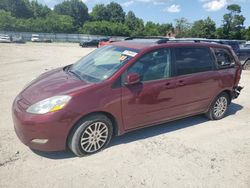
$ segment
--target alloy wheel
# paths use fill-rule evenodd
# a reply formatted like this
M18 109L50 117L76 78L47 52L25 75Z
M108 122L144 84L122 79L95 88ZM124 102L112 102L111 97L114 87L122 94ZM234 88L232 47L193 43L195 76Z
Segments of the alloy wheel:
M87 127L82 134L80 141L80 143L82 150L88 153L93 153L101 149L107 141L108 137L108 127L105 123L101 122L95 122Z
M214 116L216 116L216 118L219 118L223 116L227 109L228 103L227 98L224 96L220 96L222 97L219 97L215 103L214 108Z

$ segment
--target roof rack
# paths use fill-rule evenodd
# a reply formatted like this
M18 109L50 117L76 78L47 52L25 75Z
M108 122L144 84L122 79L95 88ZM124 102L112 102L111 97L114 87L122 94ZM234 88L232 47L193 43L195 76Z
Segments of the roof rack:
M191 42L198 43L203 42L218 43L221 41L217 39L195 38L170 38L154 36L152 37L144 37L138 36L140 37L130 37L123 39L127 41L130 40L143 39L147 40L148 38L149 40L151 39L155 39L154 43L159 44L161 44L169 42Z
M142 39L167 39L169 38L158 36L137 36L133 37L128 37L123 40L127 40Z
M144 39L155 39L157 44L167 43L165 42L169 41L169 38L163 37L154 36L148 37L142 37L138 36L140 37L130 37L123 39L127 41L129 40Z
M210 42L210 40L209 39L201 38L177 38L169 40L172 42L172 41L175 42L193 42L197 43L204 42Z

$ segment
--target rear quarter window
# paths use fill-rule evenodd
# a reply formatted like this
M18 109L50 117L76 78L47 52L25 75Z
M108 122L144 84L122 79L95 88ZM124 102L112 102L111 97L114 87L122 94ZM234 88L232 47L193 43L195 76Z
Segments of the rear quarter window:
M219 69L221 69L230 68L235 66L235 61L231 53L228 49L220 48L215 48L213 49L215 56L216 60L216 64Z
M178 75L183 75L195 73L208 71L213 70L214 67L210 49L205 47L181 47L177 48L174 48L175 66L175 74Z

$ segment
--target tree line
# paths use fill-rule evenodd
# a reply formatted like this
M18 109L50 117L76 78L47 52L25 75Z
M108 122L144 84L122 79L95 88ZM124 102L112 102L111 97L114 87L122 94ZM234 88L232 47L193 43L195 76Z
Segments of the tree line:
M142 19L138 18L131 10L126 14L121 5L115 2L112 2L106 5L102 4L95 5L90 13L88 13L88 7L80 0L67 0L56 5L53 10L46 6L39 3L35 0L0 0L0 30L7 31L36 32L63 33L79 33L96 35L119 36L165 36L188 37L214 38L235 39L243 39L250 40L250 27L247 28L244 26L245 18L241 13L241 7L236 4L229 5L227 8L228 13L223 16L223 20L221 26L217 28L215 22L209 17L205 19L198 20L193 23L188 22L188 20L184 18L176 19L174 23L168 23L160 24L149 21L145 23Z

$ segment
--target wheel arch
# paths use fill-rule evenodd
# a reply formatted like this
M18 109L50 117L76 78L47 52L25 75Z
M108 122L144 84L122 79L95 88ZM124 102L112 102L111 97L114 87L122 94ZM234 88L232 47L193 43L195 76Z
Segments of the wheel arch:
M223 90L219 95L222 93L226 93L228 95L229 99L229 105L231 103L233 96L233 94L231 90L227 89L225 90ZM218 95L217 94L217 96L218 96Z
M208 106L206 112L209 111L210 107L215 100L220 94L225 93L228 95L229 99L229 105L231 103L233 95L232 97L232 91L229 89L225 89L221 91L219 93L213 97Z
M66 142L65 145L66 143L66 148L68 148L68 141L71 134L75 127L78 123L80 121L84 118L91 116L100 114L103 115L104 115L110 119L112 123L113 129L113 135L111 136L116 136L118 135L119 127L118 129L118 124L116 119L111 113L103 111L95 111L97 112L92 112L84 115L76 121L72 127L70 129L67 136Z
M250 62L250 57L248 57L245 61L243 65L242 66L245 71L244 67L245 69L245 65L249 60Z

